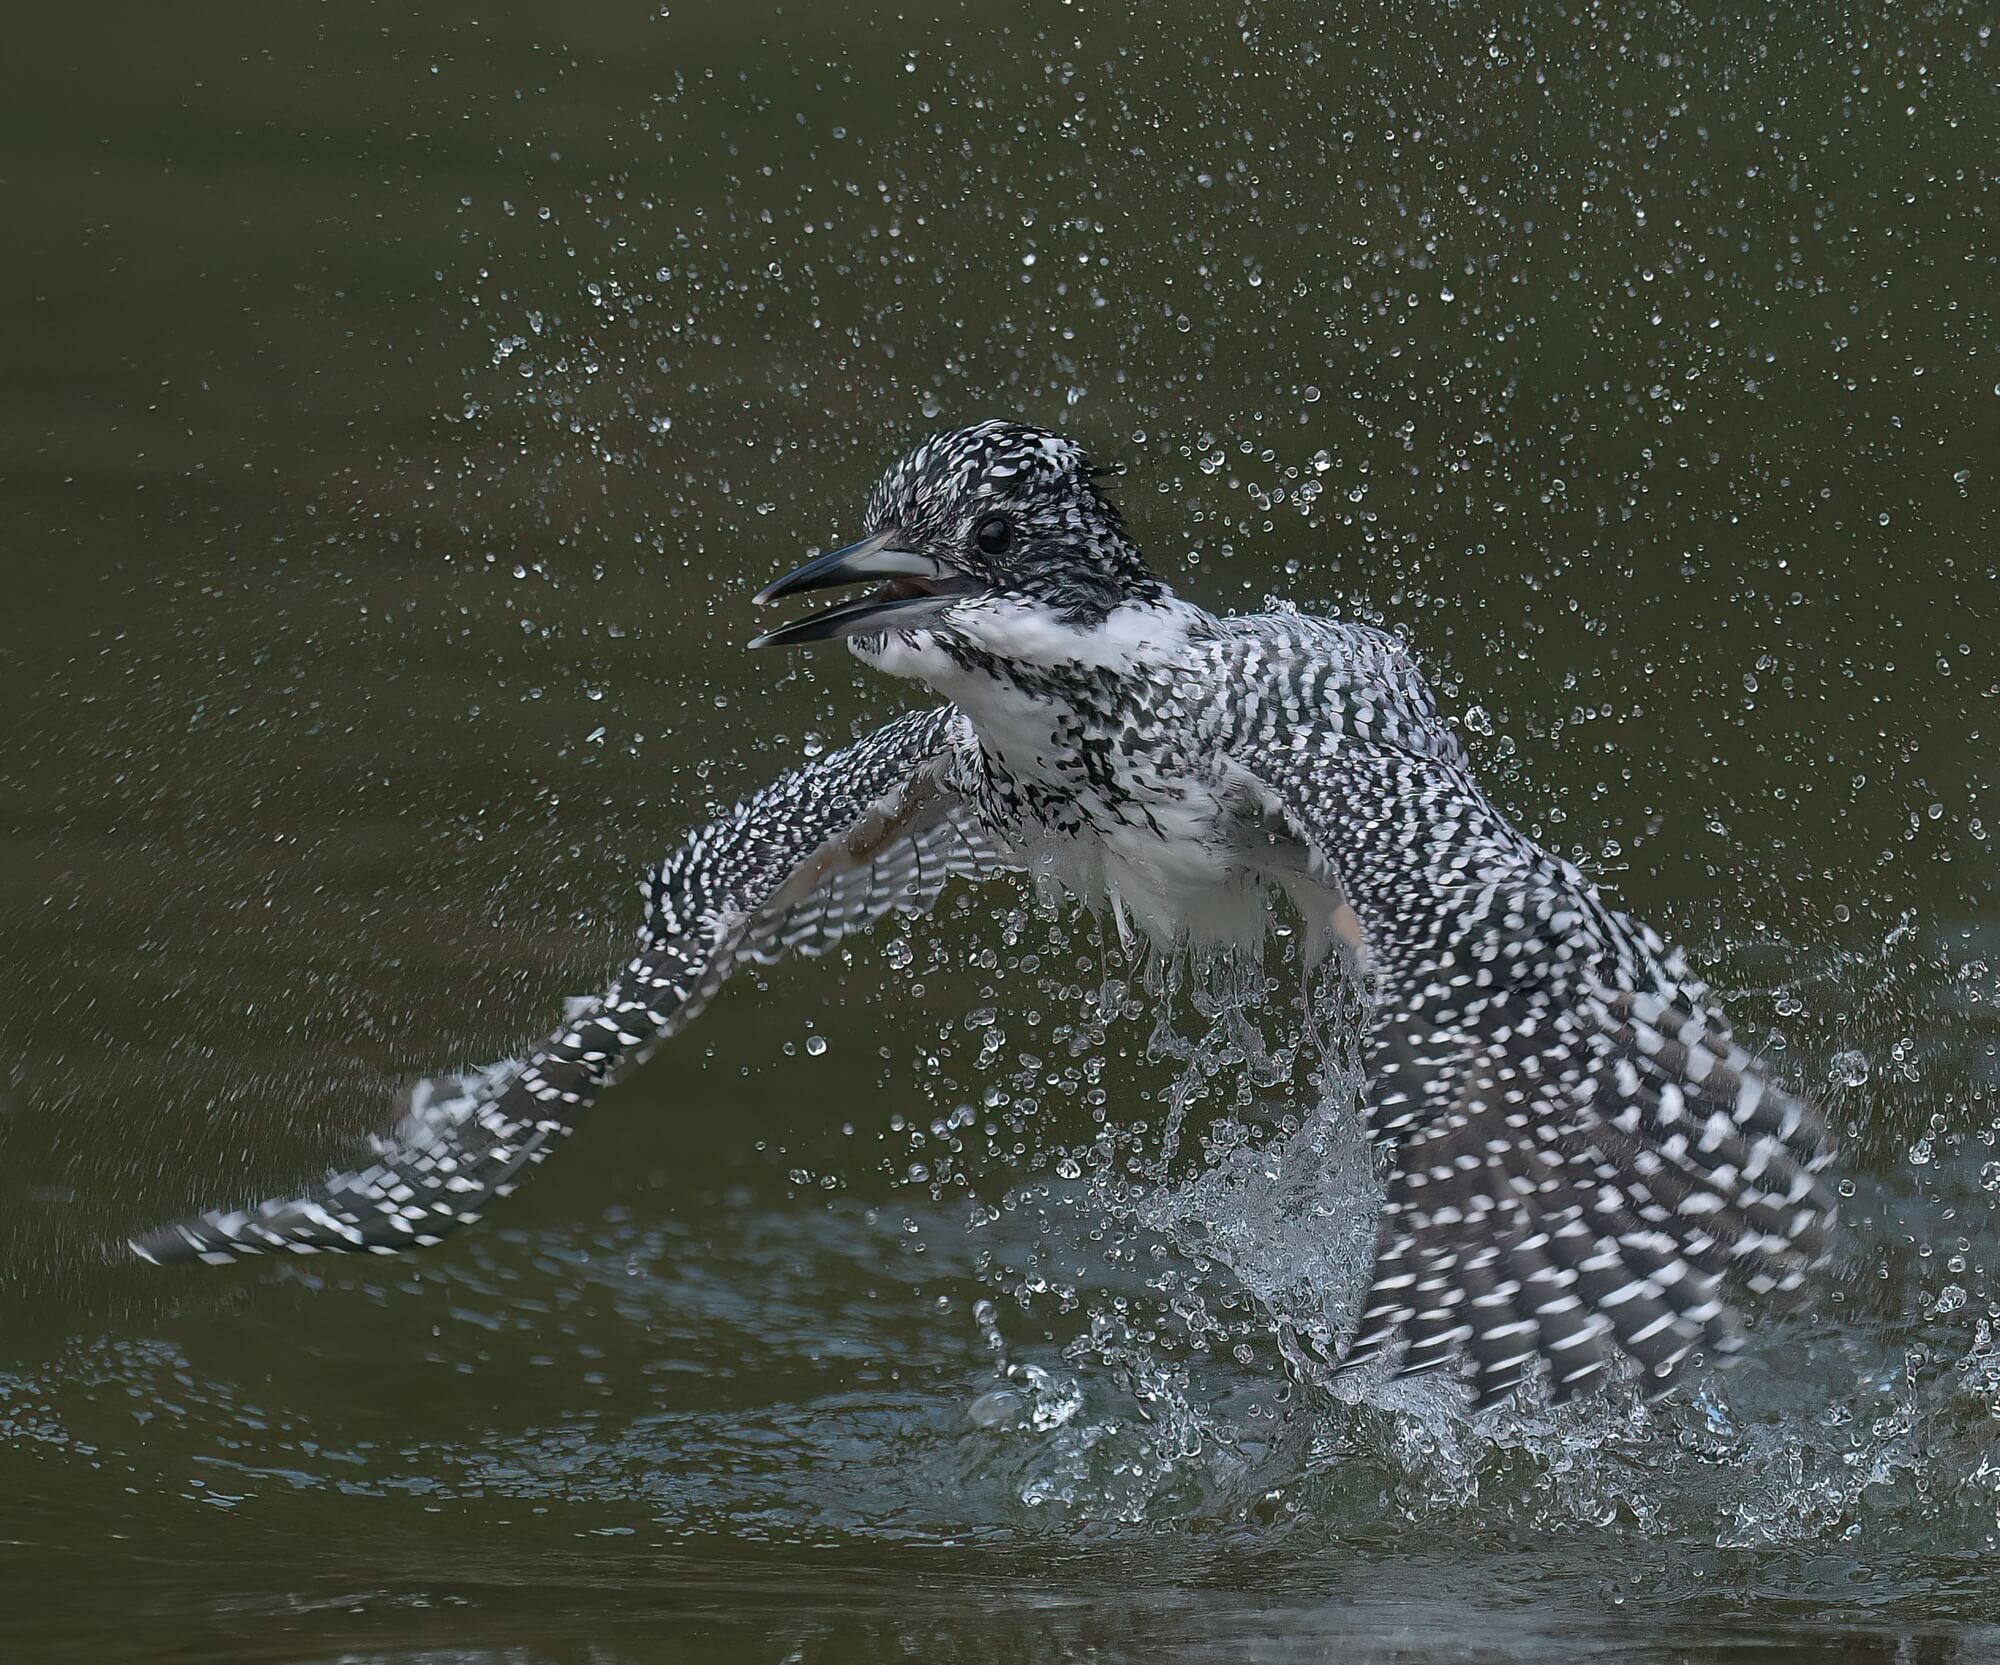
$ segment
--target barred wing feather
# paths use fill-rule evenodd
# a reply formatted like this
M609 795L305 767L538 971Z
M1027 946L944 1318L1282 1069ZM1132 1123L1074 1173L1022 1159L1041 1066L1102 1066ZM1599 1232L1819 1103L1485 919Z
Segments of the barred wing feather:
M510 1193L576 1125L599 1094L699 1012L738 964L771 963L790 950L818 954L886 913L925 911L951 877L984 878L1008 863L948 783L953 763L971 739L963 717L946 708L899 718L869 737L787 774L688 837L644 881L647 909L636 952L601 996L575 1003L562 1026L523 1060L417 1088L398 1127L375 1142L375 1160L289 1197L238 1210L215 1210L147 1232L129 1246L146 1261L227 1261L264 1252L370 1251L383 1254L434 1243Z
M1343 1366L1356 1366L1398 1345L1405 1374L1457 1363L1484 1404L1505 1396L1543 1365L1557 1399L1602 1381L1616 1351L1637 1360L1652 1391L1664 1390L1698 1344L1728 1351L1737 1339L1724 1281L1732 1276L1754 1291L1794 1287L1828 1249L1836 1207L1818 1176L1833 1154L1822 1121L1735 1043L1705 988L1651 930L1608 906L1583 874L1513 829L1448 748L1409 749L1354 724L1345 733L1298 731L1252 750L1242 762L1358 913L1374 1004L1365 1049L1370 1137L1392 1153L1375 1269Z

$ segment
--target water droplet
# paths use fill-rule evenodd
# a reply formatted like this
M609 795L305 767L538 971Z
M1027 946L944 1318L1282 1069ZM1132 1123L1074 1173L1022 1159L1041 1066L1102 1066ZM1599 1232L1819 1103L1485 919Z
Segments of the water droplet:
M1019 1420L1024 1403L1021 1395L1012 1389L1002 1388L980 1395L967 1408L968 1419L977 1427L989 1429L1007 1426Z

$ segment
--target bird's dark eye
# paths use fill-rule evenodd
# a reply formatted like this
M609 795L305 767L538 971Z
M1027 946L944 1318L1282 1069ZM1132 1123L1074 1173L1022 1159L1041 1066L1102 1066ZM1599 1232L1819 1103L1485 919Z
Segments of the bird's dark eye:
M1013 528L1007 517L998 513L984 518L975 529L974 540L979 550L988 555L997 556L1005 553L1011 546L1013 539Z

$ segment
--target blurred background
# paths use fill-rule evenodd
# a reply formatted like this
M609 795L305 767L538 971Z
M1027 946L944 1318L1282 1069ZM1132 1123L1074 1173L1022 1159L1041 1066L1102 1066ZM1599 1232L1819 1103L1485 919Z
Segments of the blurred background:
M1996 1647L2000 906L1990 787L2000 717L2000 255L1991 220L2000 55L1981 7L1864 3L1760 12L1688 3L1122 9L1049 0L898 16L855 5L522 5L46 7L15 20L0 128L0 1644L25 1661L1531 1658L1977 1660ZM913 701L840 655L746 656L752 590L857 522L870 481L923 432L996 414L1059 426L1126 467L1121 501L1158 568L1211 608L1256 608L1268 594L1389 624L1416 643L1501 802L1699 956L1754 1043L1823 1102L1847 1146L1849 1243L1813 1300L1760 1315L1746 1363L1673 1400L1464 1421L1436 1388L1344 1404L1287 1383L1272 1315L1339 1312L1370 1203L1339 1165L1342 1096L1232 1049L1208 1005L1146 991L1096 930L992 886L834 958L743 979L491 1224L419 1259L160 1272L118 1260L123 1232L347 1164L413 1075L509 1055L620 958L643 865L722 802ZM1277 953L1259 1021L1284 1063L1299 984Z

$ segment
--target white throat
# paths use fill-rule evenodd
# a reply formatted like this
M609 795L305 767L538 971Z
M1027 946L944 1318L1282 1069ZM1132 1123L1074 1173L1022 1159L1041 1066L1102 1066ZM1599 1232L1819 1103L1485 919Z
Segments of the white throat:
M1182 653L1202 612L1165 591L1155 599L1122 603L1099 622L1079 626L1044 601L1014 597L971 600L944 615L933 625L849 643L857 658L885 673L920 680L956 701L962 701L972 683L996 680L983 666L966 664L965 658L997 660L1032 671L1059 672L1064 669L1143 671ZM963 656L949 651L946 637L966 651Z

